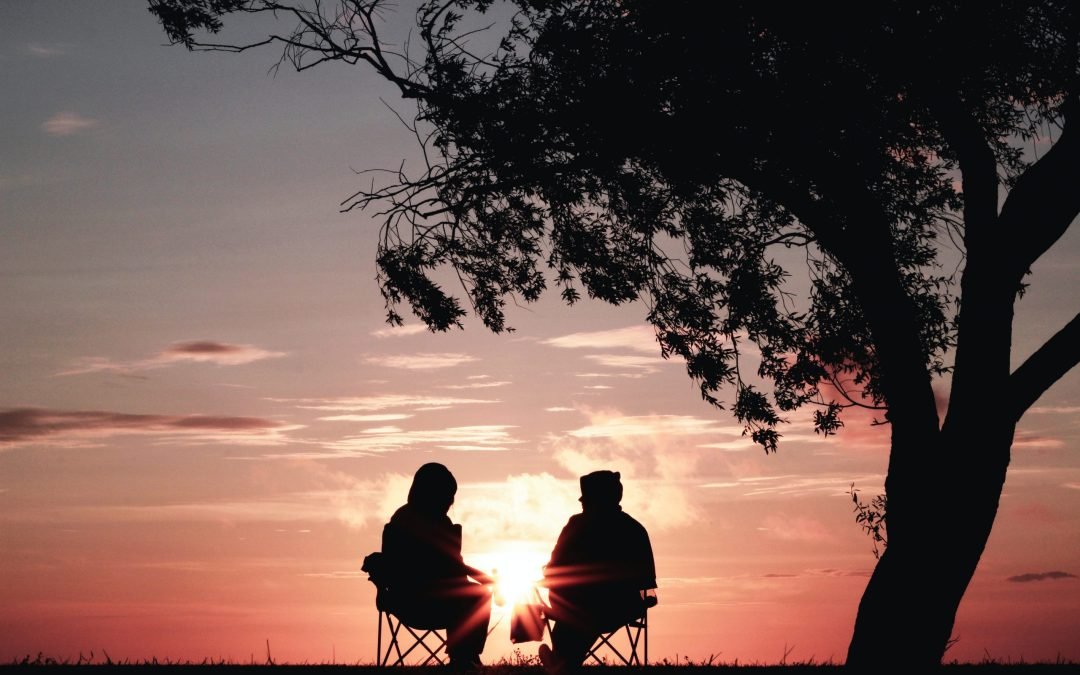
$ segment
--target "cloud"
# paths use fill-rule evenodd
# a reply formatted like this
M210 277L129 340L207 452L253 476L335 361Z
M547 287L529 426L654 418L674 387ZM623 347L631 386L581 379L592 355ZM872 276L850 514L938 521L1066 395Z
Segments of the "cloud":
M646 325L637 325L623 328L600 331L574 333L541 341L542 344L559 348L576 349L625 349L652 354L657 354L660 350L653 329Z
M658 357L650 357L635 355L595 354L591 354L584 357L604 367L615 368L628 368L641 370L639 375L657 372L657 367L668 362Z
M410 324L402 326L393 326L380 329L371 332L370 335L380 338L407 337L431 331L425 325L421 324Z
M0 411L0 448L34 443L68 447L93 447L102 438L123 435L137 434L161 436L177 440L212 442L216 441L258 445L275 445L287 442L283 433L303 427L264 418L203 415L132 414L107 411L78 411L31 408L15 408Z
M506 386L512 384L510 381L475 381L464 384L450 385L443 385L439 387L443 389L460 390L494 388Z
M589 425L567 432L572 436L579 438L622 438L634 436L670 436L709 435L742 436L742 427L720 427L715 420L683 415L661 415L627 416L615 412L605 411L588 411Z
M786 541L805 542L826 542L831 541L835 538L825 525L815 519L803 516L789 516L784 514L767 517L758 530L763 532L768 536Z
M276 398L267 399L275 402L292 403L303 409L337 412L377 412L387 410L406 409L413 412L426 410L450 408L461 405L498 403L499 400L463 398L448 396L438 396L386 394L382 395L357 397L311 398L292 399Z
M699 448L714 450L719 450L725 452L744 452L753 449L758 449L761 447L748 437L740 438L729 441L709 443L698 445Z
M856 476L846 475L804 476L789 474L774 476L748 476L729 481L705 483L697 487L708 489L723 489L738 490L742 497L800 497L813 495L832 496L848 496L851 484L855 482L864 496L884 492L884 476L872 474Z
M412 370L428 370L455 367L467 363L478 361L476 357L460 353L418 353L414 354L372 356L365 358L365 363L385 367Z
M162 352L158 358L172 362L183 361L208 362L220 365L241 365L260 360L285 356L284 352L269 351L247 344L230 344L205 340L199 341L175 343Z
M41 126L42 131L50 135L59 137L68 136L96 127L98 123L96 120L84 117L74 112L60 112L47 119Z
M335 509L331 503L314 499L310 496L296 495L263 500L235 501L100 507L83 507L84 515L92 519L119 520L141 522L219 522L225 523L248 522L331 522L338 519Z
M559 479L547 473L510 475L503 480L479 482L467 480L467 476L458 472L459 489L450 515L454 521L463 524L465 554L470 563L491 569L487 554L518 544L526 544L546 557L569 516L580 511L576 480ZM352 528L377 527L386 522L396 509L405 503L412 477L399 473L391 473L376 477L359 479L345 472L327 472L328 488L319 499L332 505L338 519Z
M1051 571L1040 573L1026 573L1008 577L1005 581L1012 582L1023 583L1036 581L1051 580L1057 580L1074 578L1078 578L1076 575L1062 571Z
M78 361L70 368L56 374L58 376L68 376L104 372L114 372L124 374L167 367L181 363L207 363L223 366L243 365L262 360L283 357L287 353L267 350L248 344L233 344L206 340L173 343L152 357L128 362L119 362L103 357L86 357Z
M1027 414L1057 414L1072 415L1080 413L1080 406L1033 406L1027 410Z
M577 409L571 407L559 406L549 407L543 409L547 412L557 413L564 412L573 412Z
M38 43L30 43L26 45L26 52L33 56L40 58L50 58L66 55L66 49L58 45L46 45Z
M331 476L344 487L326 493L329 501L333 506L338 519L350 527L361 528L370 524L386 522L396 509L406 502L412 476L397 473L385 474L381 477L368 479L356 479L352 475L337 471Z
M463 523L467 545L476 551L497 550L509 545L508 539L533 545L535 549L548 554L562 527L570 516L580 511L579 494L576 480L559 479L547 473L510 475L502 481L462 484L455 503L453 514L455 521ZM481 558L476 564L486 564Z
M323 444L326 448L345 454L375 454L417 449L421 446L432 446L447 450L468 451L506 451L510 446L524 442L513 437L509 431L515 427L507 425L472 425L451 427L439 429L406 430L393 426L372 427L364 430L359 434Z
M582 410L577 411L587 417L587 424L549 439L547 444L555 461L576 477L598 469L608 469L621 472L625 489L623 504L628 512L642 520L647 527L672 528L690 525L702 517L701 507L692 500L697 496L692 488L702 454L687 439L698 437L703 439L742 431L722 428L713 421L688 416L672 415L627 416L613 410Z
M1012 445L1012 449L1030 449L1041 450L1062 448L1065 444L1062 439L1028 432L1018 432Z
M316 419L320 421L361 422L370 422L397 421L410 418L414 415L409 414L394 413L382 414L360 415L350 414L320 417Z

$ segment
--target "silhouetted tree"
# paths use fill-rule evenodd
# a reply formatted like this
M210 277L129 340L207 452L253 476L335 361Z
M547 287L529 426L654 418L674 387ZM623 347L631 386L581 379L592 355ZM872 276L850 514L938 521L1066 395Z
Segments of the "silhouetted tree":
M324 61L366 62L417 104L416 126L428 163L418 172L396 171L346 201L347 208L374 206L384 219L378 253L379 281L393 323L403 302L435 331L461 324L464 303L432 279L439 270L453 269L473 310L491 330L502 331L507 298L537 299L552 280L569 304L586 294L615 304L642 299L665 356L681 355L706 400L719 406L718 391L732 386L734 413L765 451L776 450L781 415L809 405L818 431L837 432L846 406L871 406L891 425L891 450L886 488L888 541L862 599L847 663L936 664L949 641L957 607L974 572L995 520L1017 421L1035 400L1080 359L1080 317L1073 319L1013 372L1009 366L1014 306L1031 265L1062 235L1080 210L1080 105L1078 9L1068 1L809 3L514 0L514 12L478 37L469 29L491 11L491 0L426 2L417 13L422 54L416 59L390 52L379 40L378 0L311 3L258 0L150 0L171 39L190 48L238 50L275 42L285 46L281 60L303 70ZM221 29L221 17L232 12L275 13L296 28L251 44L217 45L195 39L196 31ZM757 375L771 386L757 388L739 369L741 344L761 351ZM932 382L951 383L947 417L940 419ZM810 292L788 284L804 260ZM942 514L943 505L964 511L963 526Z

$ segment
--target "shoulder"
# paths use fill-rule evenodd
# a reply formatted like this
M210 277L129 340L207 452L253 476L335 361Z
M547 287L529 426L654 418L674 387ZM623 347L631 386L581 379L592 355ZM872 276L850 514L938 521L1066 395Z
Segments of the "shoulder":
M389 523L398 523L411 518L413 514L410 504L404 504L395 511L391 517Z
M586 520L581 513L571 516L563 527L560 538L572 537L583 530L587 523Z
M589 520L584 513L579 513L571 516L564 527L564 530L576 530L588 525Z
M621 512L621 518L623 526L629 529L640 533L647 536L647 530L640 522L625 512Z

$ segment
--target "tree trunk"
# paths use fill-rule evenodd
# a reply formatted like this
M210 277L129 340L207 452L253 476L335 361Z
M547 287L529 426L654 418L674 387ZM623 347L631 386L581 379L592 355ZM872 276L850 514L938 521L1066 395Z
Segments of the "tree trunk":
M937 466L927 466L925 471L889 476L892 490L921 493L922 498L915 502L889 503L889 542L862 596L847 659L848 666L880 668L884 664L915 667L932 667L939 664L949 644L958 606L975 571L992 529L1004 481L1012 435L1012 430L972 428L958 434L938 434L939 455L952 456L948 449L958 443L985 451L987 460L974 465L949 460ZM892 524L902 520L900 529Z
M980 280L982 284L966 295L960 318L960 340L947 419L939 431L926 432L928 420L915 419L926 412L893 420L889 473L886 481L888 544L861 599L847 661L853 667L903 666L928 668L938 665L949 645L958 606L973 576L994 524L1009 461L1016 421L1008 390L1013 290L1005 283ZM970 265L964 280L973 286L979 270Z

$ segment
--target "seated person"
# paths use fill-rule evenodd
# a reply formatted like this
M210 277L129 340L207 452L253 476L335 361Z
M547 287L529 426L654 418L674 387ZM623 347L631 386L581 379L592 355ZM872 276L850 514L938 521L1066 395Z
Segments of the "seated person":
M556 621L552 633L552 647L540 646L540 658L548 670L556 672L581 665L592 645L599 636L641 616L647 607L642 591L656 588L655 565L650 540L644 527L620 508L623 491L619 472L597 471L580 478L582 513L572 516L561 532L545 571L544 585L548 587L551 607L549 616Z
M486 638L491 609L491 593L483 584L492 584L492 579L482 572L465 564L461 555L461 526L453 524L447 514L456 494L457 483L450 471L443 464L427 463L417 470L405 504L396 511L384 529L382 547L382 575L389 592L389 609L407 624L419 628L447 628L447 652L452 666L469 668L479 665ZM469 576L482 583L473 583Z

